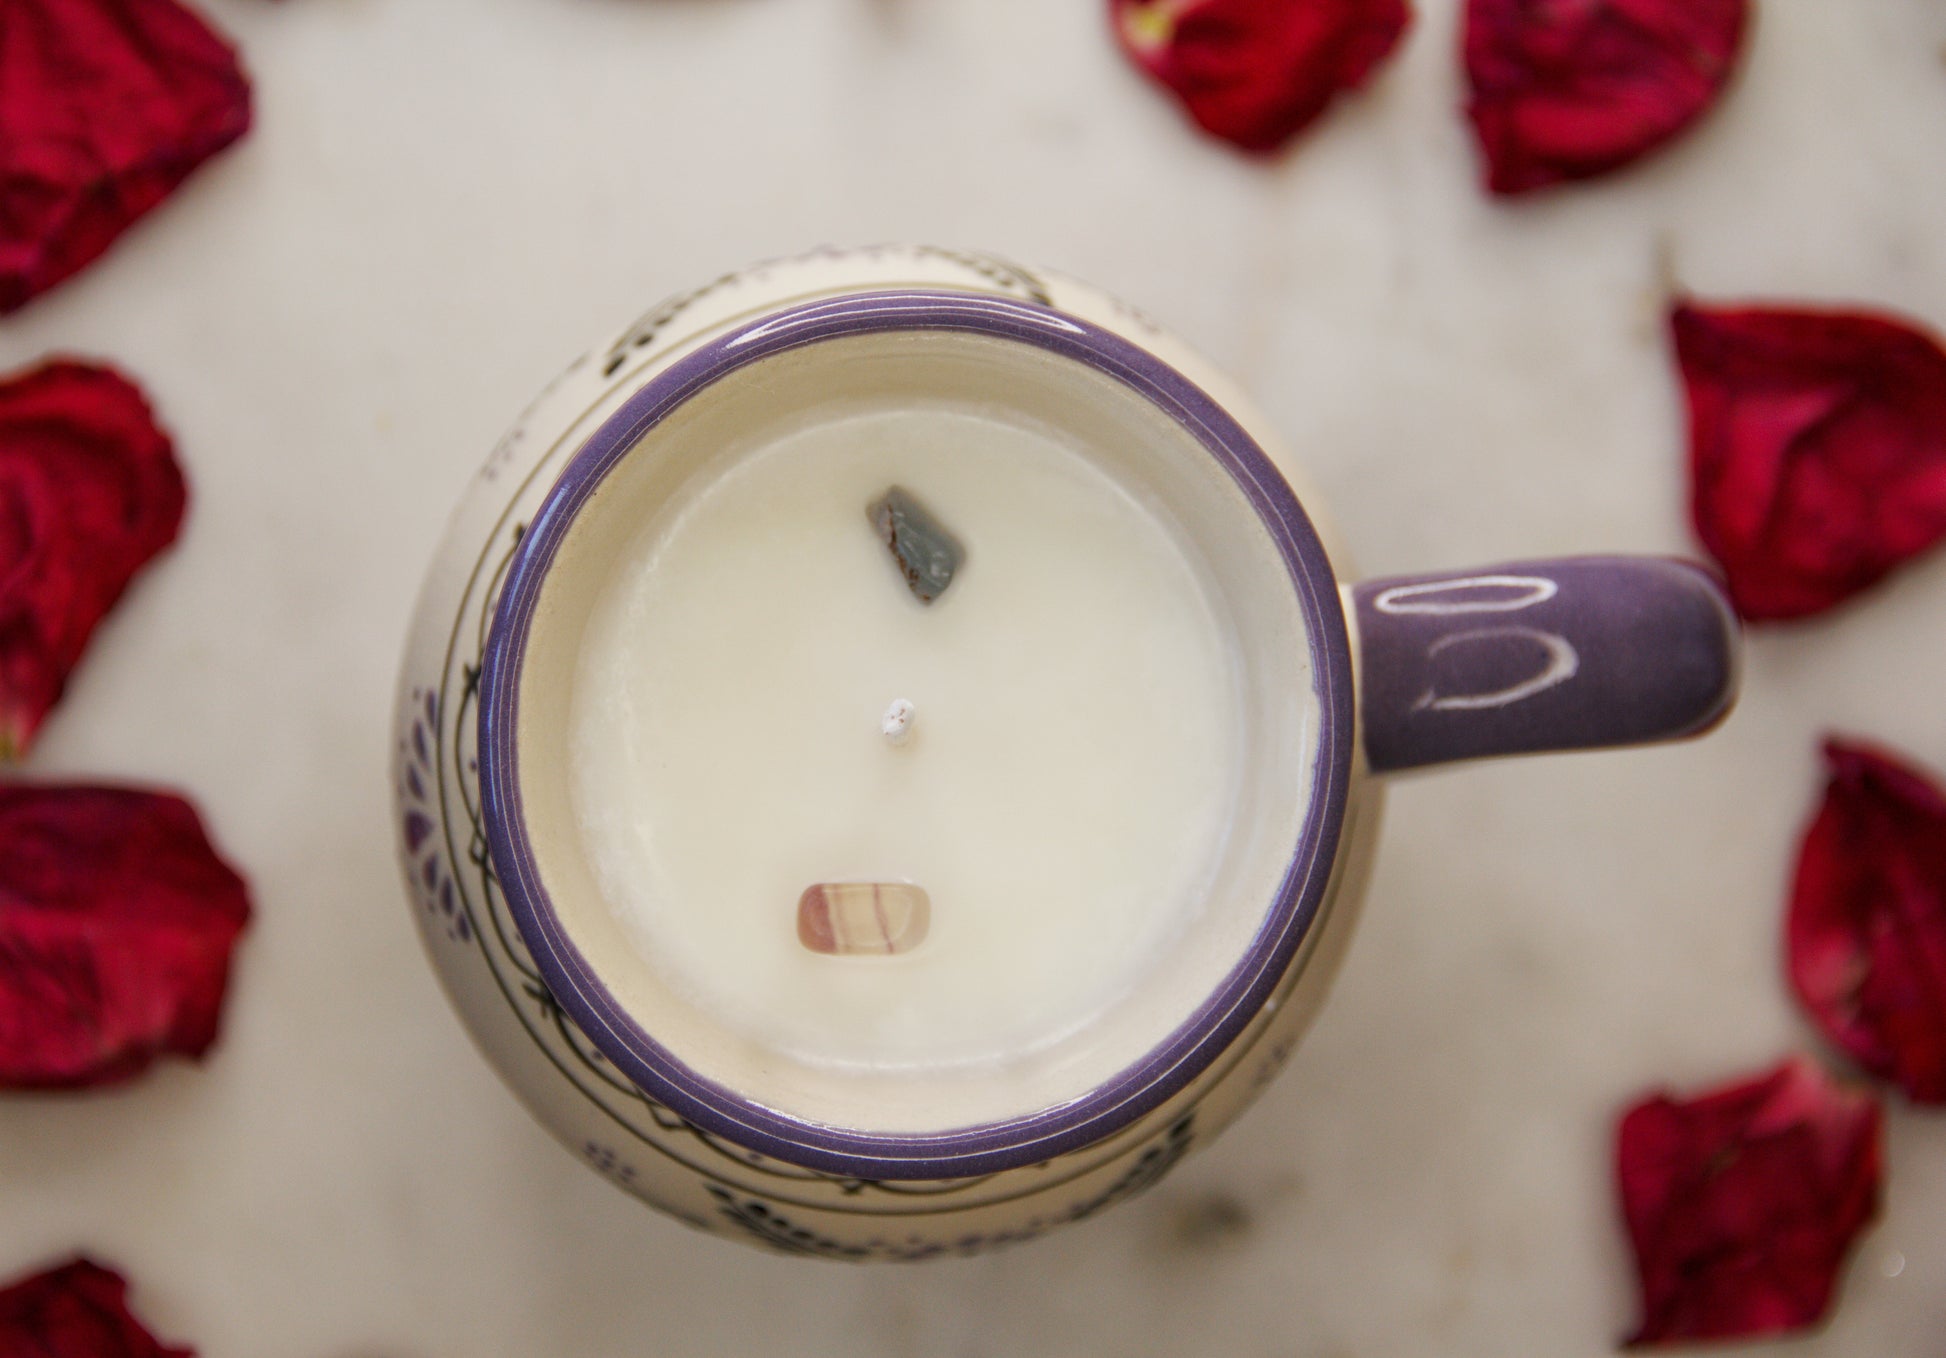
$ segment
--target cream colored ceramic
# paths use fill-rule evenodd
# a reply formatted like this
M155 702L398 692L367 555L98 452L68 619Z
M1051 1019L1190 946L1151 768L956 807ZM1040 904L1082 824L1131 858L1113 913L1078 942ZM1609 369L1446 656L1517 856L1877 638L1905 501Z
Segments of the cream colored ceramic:
M488 459L455 514L424 589L399 685L396 738L397 820L414 913L450 998L490 1062L561 1141L622 1188L699 1228L789 1251L845 1259L914 1259L1014 1242L1093 1215L1149 1186L1238 1115L1283 1065L1326 992L1364 891L1381 800L1372 773L1482 755L1627 743L1695 733L1723 715L1734 688L1735 622L1709 577L1679 562L1593 557L1343 586L1352 576L1289 455L1239 391L1134 310L1074 281L973 254L917 246L817 252L728 275L661 305L604 348L583 356L530 407ZM1083 1061L1113 1053L1081 1093L986 1118L929 1111L981 1108L980 1090L905 1077L867 1092L853 1077L791 1072L802 1115L759 1087L779 1069L723 1039L724 1062L696 1067L670 1054L713 1050L710 1024L626 977L626 948L578 859L548 718L520 714L563 708L596 558L562 542L596 492L628 498L680 475L636 448L668 413L738 373L758 372L753 396L716 403L730 415L790 387L768 360L898 335L949 348L962 333L1001 343L1004 394L1034 388L1052 418L1087 405L1087 380L1139 395L1179 433L1137 478L1187 526L1236 616L1252 756L1225 860L1197 935L1087 1037ZM1293 742L1284 672L1310 675L1319 702L1314 760ZM1303 651L1308 670L1278 659Z

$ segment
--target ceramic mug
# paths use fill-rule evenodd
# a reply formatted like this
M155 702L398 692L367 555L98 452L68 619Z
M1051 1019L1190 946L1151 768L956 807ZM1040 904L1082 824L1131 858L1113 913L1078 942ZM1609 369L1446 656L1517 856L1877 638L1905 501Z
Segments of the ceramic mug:
M517 420L462 499L431 568L407 645L397 708L396 789L402 860L416 919L449 998L486 1056L544 1124L611 1182L695 1227L788 1252L840 1259L917 1259L1018 1241L1093 1215L1148 1187L1235 1117L1280 1069L1318 1005L1348 941L1377 833L1382 774L1472 757L1638 743L1696 734L1722 718L1735 694L1737 623L1711 576L1686 562L1593 556L1342 586L1348 567L1263 419L1220 375L1132 309L1069 279L958 251L890 247L818 252L728 275L660 306L606 347L583 356ZM562 868L560 777L521 710L560 701L575 593L556 566L577 516L660 425L698 396L778 362L899 336L982 343L1014 365L1014 385L1078 407L1085 382L1168 422L1182 448L1142 471L1212 555L1243 620L1255 744L1238 838L1227 951L1176 1007L1131 1005L1137 1017L1102 1041L1133 1043L1088 1090L1017 1115L915 1132L844 1116L842 1084L808 1117L685 1054L710 1051L710 1033L672 1033L685 1019L642 998L585 875ZM1318 713L1315 756L1278 753L1279 685L1286 673L1307 675Z

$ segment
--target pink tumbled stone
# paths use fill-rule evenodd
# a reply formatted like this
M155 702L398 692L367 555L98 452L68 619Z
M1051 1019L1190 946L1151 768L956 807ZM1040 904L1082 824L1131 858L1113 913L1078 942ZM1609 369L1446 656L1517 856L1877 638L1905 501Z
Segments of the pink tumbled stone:
M911 951L924 940L930 925L930 902L926 891L916 886L898 883L821 883L806 889L799 900L797 925L800 942L813 952L829 955L893 955Z

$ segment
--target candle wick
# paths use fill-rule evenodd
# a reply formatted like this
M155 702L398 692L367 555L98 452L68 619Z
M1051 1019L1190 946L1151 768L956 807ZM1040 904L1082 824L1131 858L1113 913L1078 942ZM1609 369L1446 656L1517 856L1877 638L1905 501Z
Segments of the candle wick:
M904 745L910 738L916 713L916 706L907 699L897 698L889 706L881 719L881 731L889 743L895 746Z

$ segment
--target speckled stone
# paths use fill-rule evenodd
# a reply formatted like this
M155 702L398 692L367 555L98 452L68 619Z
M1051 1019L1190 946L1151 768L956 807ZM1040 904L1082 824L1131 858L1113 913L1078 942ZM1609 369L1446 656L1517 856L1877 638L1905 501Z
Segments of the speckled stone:
M895 485L866 510L874 529L891 553L909 589L921 603L931 604L949 588L966 555L961 543L912 493Z

